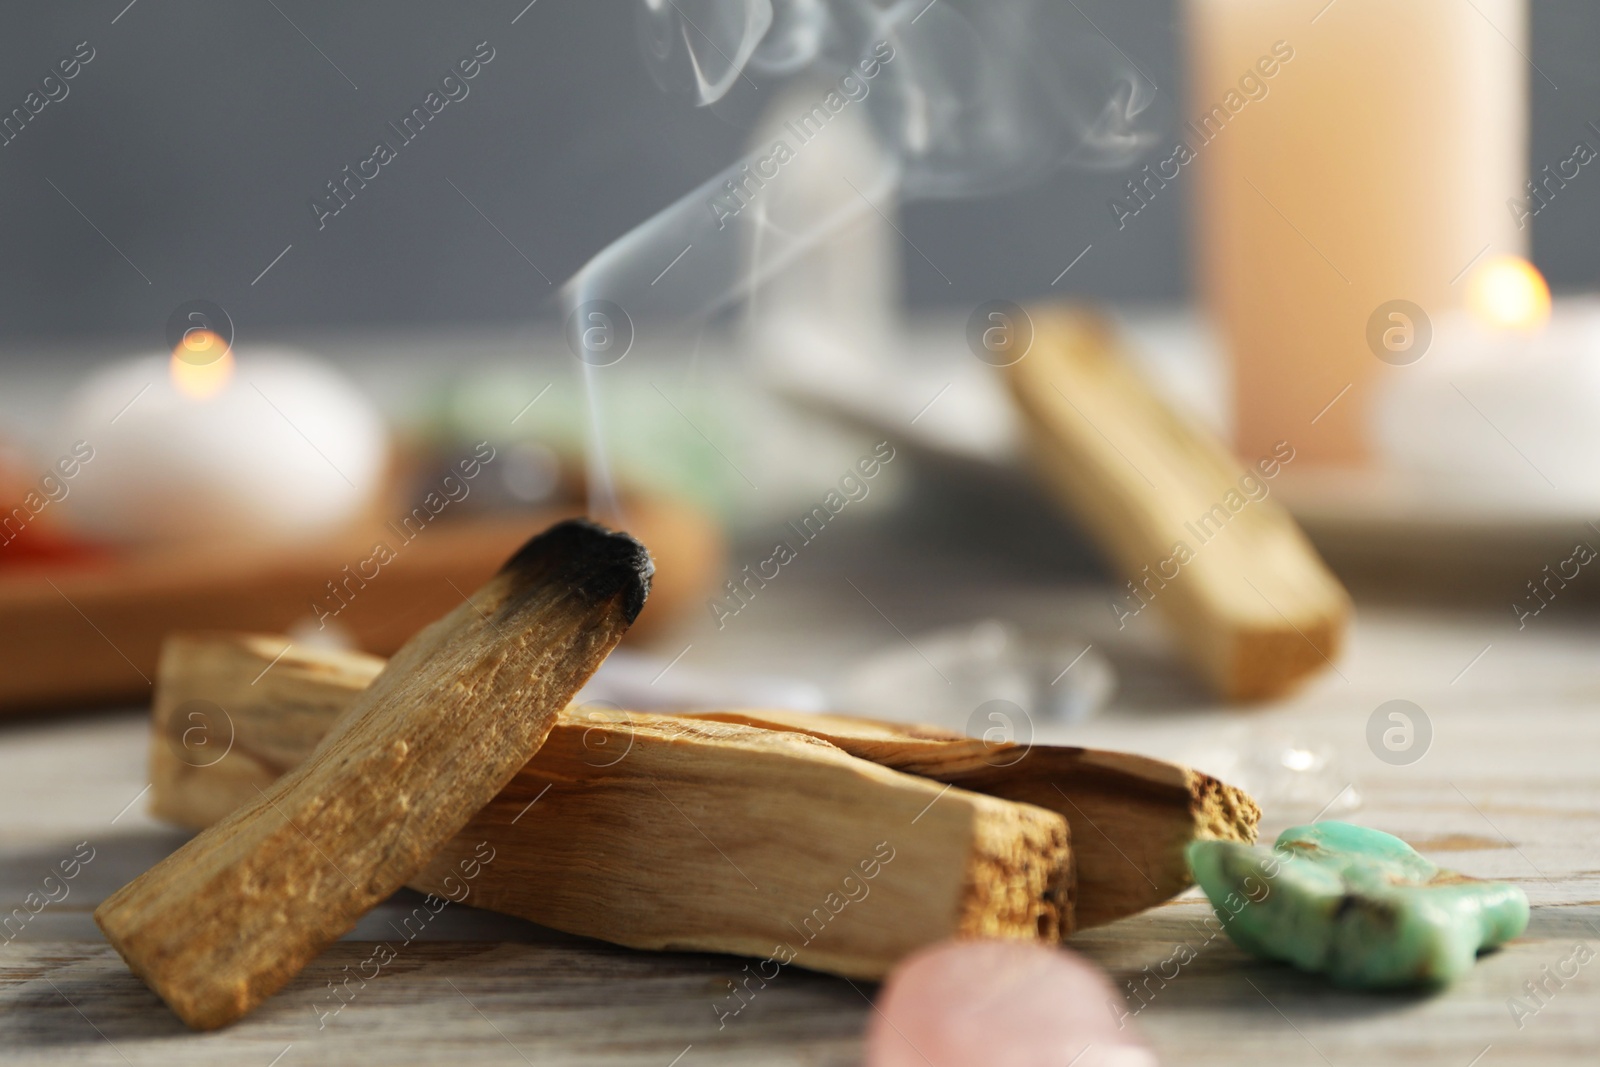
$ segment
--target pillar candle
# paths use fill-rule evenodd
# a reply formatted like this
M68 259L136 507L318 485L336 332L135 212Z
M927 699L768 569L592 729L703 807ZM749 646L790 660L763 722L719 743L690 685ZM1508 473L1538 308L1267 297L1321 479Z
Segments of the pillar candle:
M1400 337L1462 306L1469 265L1482 257L1523 252L1528 232L1509 202L1525 197L1526 92L1533 71L1527 58L1525 0L1187 0L1192 74L1181 134L1192 152L1198 199L1197 263L1201 289L1231 358L1237 448L1245 458L1268 453L1278 441L1289 441L1304 464L1361 464L1368 458L1368 406L1380 376L1404 370L1377 356L1371 337Z

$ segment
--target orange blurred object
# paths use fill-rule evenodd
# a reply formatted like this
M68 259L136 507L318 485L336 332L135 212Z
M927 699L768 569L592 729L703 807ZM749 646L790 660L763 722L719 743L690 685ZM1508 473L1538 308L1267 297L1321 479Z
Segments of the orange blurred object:
M31 564L63 564L104 559L108 554L100 547L72 536L57 518L57 500L50 487L60 491L63 484L54 474L16 447L0 443L0 569Z
M77 565L109 562L115 554L106 547L45 531L33 530L0 545L0 570L33 566Z

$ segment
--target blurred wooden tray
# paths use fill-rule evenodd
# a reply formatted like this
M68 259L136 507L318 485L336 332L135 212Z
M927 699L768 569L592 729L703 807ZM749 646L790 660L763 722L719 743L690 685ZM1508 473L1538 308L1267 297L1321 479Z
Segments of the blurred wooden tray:
M379 527L296 548L165 549L105 562L37 565L0 572L0 716L41 709L148 701L161 641L172 630L211 629L281 632L318 620L314 604L338 606L328 583L342 584L381 540L396 550L394 558L362 585L352 580L343 606L331 620L362 650L390 655L418 629L456 607L494 572L532 533L581 511L567 508L441 522L400 547L393 532ZM658 564L652 594L629 637L648 637L711 586L724 551L719 530L710 518L681 503L639 497L628 502L628 530L649 548Z

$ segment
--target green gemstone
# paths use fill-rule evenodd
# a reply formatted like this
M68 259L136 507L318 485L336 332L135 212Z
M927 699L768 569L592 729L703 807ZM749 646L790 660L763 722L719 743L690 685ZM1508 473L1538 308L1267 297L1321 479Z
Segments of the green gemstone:
M1368 989L1449 984L1470 969L1479 953L1519 935L1527 925L1530 910L1524 891L1509 884L1479 881L1438 867L1393 835L1345 823L1326 822L1287 829L1271 849L1227 841L1195 840L1187 848L1190 867L1232 940L1248 952L1326 975L1337 985Z

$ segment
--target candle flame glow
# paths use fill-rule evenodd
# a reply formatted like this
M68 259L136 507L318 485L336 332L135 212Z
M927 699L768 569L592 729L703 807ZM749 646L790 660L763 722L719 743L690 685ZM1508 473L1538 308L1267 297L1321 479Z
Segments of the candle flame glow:
M1551 294L1545 278L1533 264L1518 256L1500 256L1488 260L1474 272L1469 284L1468 307L1477 322L1496 330L1531 333L1544 327L1551 315Z
M234 361L229 344L212 330L195 329L186 333L180 343L174 348L169 367L172 382L179 392L194 399L203 400L220 392L231 380L234 369Z

